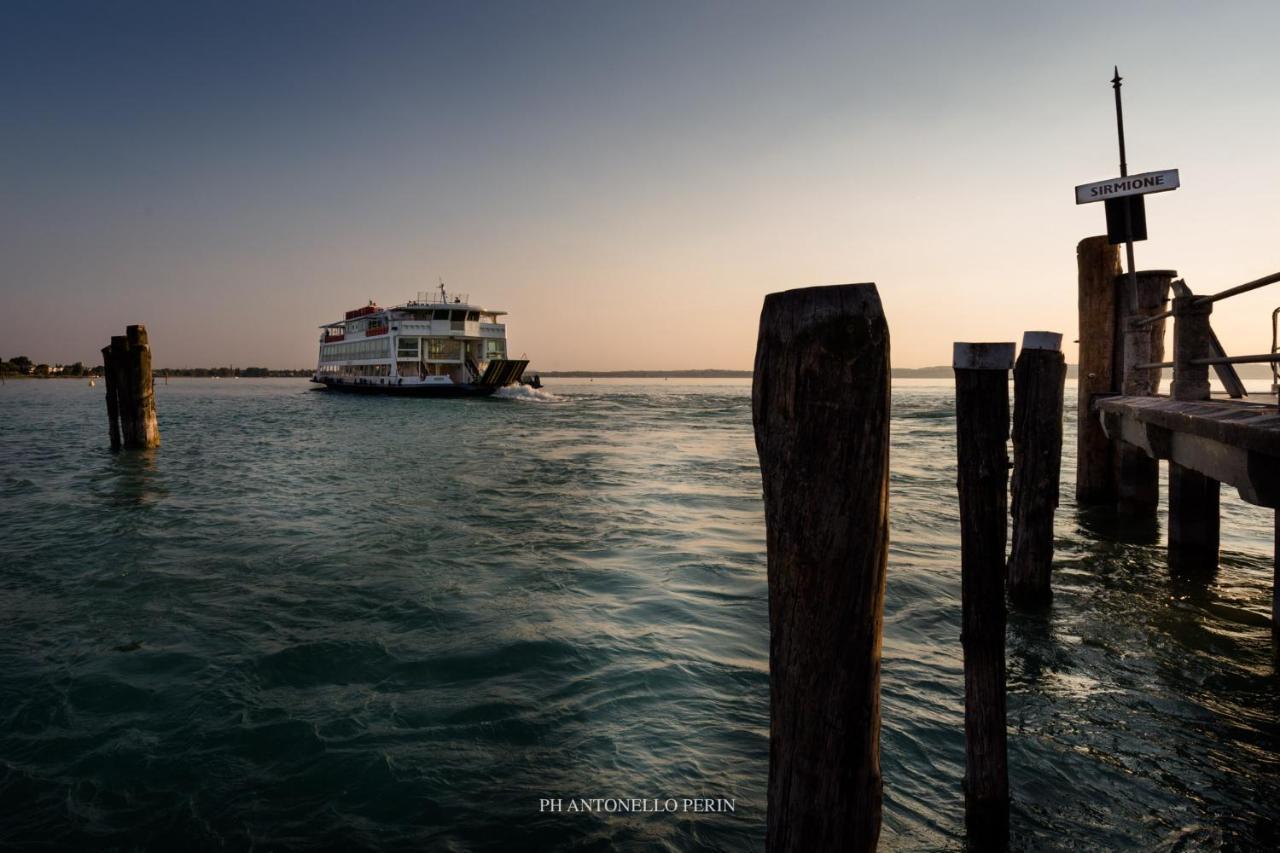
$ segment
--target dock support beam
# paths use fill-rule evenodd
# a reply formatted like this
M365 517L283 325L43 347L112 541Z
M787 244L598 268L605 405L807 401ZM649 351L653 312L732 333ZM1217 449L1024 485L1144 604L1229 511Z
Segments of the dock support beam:
M1137 370L1136 365L1163 361L1165 320L1139 326L1137 322L1165 310L1171 283L1176 274L1173 270L1138 271L1135 290L1127 275L1116 277L1117 385L1114 390L1129 396L1155 396L1162 376L1159 369ZM1142 450L1124 442L1115 442L1113 469L1116 481L1117 507L1120 514L1130 520L1146 524L1155 529L1159 497L1159 463Z
M753 423L763 482L768 554L771 718L766 847L769 851L870 851L876 849L881 823L879 672L887 550L890 377L888 329L874 284L860 284L792 290L767 296L761 316L752 390Z
M1061 351L1062 334L1050 332L1025 332L1014 372L1014 410L1012 435L1014 459L1011 494L1012 542L1007 570L1008 594L1013 603L1023 607L1046 606L1052 599L1051 580L1054 513L1058 505L1063 428L1064 389L1066 374L1065 358Z
M1209 579L1217 569L1219 552L1219 482L1170 460L1169 465L1169 509L1168 556L1170 571L1176 578ZM1173 399L1187 401L1208 400L1210 396L1209 366L1191 364L1189 360L1210 357L1212 334L1210 324L1212 303L1195 301L1195 297L1183 296L1174 299L1174 375L1170 395Z
M1009 801L1007 763L1005 643L1006 613L1004 590L1008 471L1009 405L1009 370L1013 365L1013 343L955 343L953 361L955 371L959 502L961 529L962 641L965 674L966 824L970 849L999 850L1007 849Z
M1110 244L1106 235L1084 238L1077 247L1079 335L1079 360L1076 501L1079 506L1114 504L1116 499L1111 445L1098 419L1090 410L1094 395L1115 392L1113 377L1115 338L1115 281L1121 270L1119 248Z

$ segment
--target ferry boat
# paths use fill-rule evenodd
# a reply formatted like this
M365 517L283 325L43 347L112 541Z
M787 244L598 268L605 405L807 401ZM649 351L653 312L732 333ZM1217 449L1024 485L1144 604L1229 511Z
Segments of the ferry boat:
M519 383L540 387L537 376L527 381L523 376L528 360L507 358L506 326L500 320L507 312L486 309L472 303L466 295L450 295L441 283L438 294L419 293L416 300L386 309L373 303L346 312L344 318L321 326L318 365L312 380L326 390L357 393L433 397L488 396L503 387Z

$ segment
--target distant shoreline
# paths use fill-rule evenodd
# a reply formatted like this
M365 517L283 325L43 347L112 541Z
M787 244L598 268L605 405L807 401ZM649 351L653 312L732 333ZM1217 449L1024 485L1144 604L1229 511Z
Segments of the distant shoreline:
M525 370L527 376L537 375L544 378L587 379L601 378L640 379L729 379L752 378L751 370L696 369L676 370L628 370L606 371L571 370L540 370L536 369ZM315 372L311 369L219 368L192 368L174 369L156 368L153 374L158 378L308 378ZM901 379L953 379L952 367L939 365L919 368L891 368L891 377ZM1270 379L1270 368L1264 364L1244 364L1236 366L1241 378L1247 380ZM79 375L59 375L39 376L5 373L4 380L47 379L84 379L101 376L100 368L94 368L96 372ZM1068 378L1074 379L1078 377L1077 365L1068 363Z

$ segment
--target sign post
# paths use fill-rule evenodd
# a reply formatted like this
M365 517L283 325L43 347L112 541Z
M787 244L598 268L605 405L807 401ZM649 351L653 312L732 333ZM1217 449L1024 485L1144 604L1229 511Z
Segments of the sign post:
M1129 176L1127 164L1121 92L1122 79L1116 66L1111 82L1114 90L1119 154L1120 177L1075 187L1077 205L1099 201L1105 202L1109 242L1113 244L1125 242L1130 292L1136 294L1137 282L1133 242L1147 239L1145 213L1144 195L1173 190L1180 186L1178 169L1164 170Z

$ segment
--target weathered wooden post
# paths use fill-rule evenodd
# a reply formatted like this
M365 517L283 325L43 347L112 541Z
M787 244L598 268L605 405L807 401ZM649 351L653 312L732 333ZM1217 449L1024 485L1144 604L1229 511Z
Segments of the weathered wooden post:
M1170 569L1177 576L1200 578L1210 577L1218 566L1220 528L1219 506L1220 490L1218 481L1169 460L1169 509L1168 554ZM1210 400L1209 366L1192 364L1190 360L1210 357L1212 303L1192 296L1181 296L1174 299L1174 376L1171 386L1171 398L1181 401Z
M124 438L125 447L152 448L160 445L160 437L154 399L154 386L151 353L145 326L138 324L127 326L127 332L130 397L134 409L129 418L133 425L132 442L128 436Z
M1111 444L1090 405L1095 395L1114 391L1115 306L1115 281L1121 270L1118 246L1111 245L1106 235L1085 238L1077 246L1079 336L1079 354L1076 500L1079 506L1113 504L1116 499Z
M110 445L112 450L117 450L121 448L121 436L118 399L114 358L114 337L112 345L102 348L101 352L103 359L103 373L107 411L108 416Z
M876 848L880 828L882 788L879 763L879 684L882 614L888 539L887 521L890 393L889 333L874 283L800 289L767 295L761 316L753 384L753 421L763 480L767 534L770 626L771 724L766 848L770 851L864 851Z
M955 371L959 502L961 524L962 638L965 676L966 822L970 846L982 850L1004 849L1007 845L1009 800L1007 770L1005 648L1006 615L1004 589L1008 469L1009 405L1009 370L1013 365L1014 343L958 343L954 344L953 365Z
M1152 396L1158 390L1161 374L1159 369L1137 369L1136 365L1163 361L1165 325L1164 319L1144 323L1147 318L1164 312L1172 279L1177 272L1166 270L1138 271L1135 288L1128 276L1116 276L1117 379L1117 392L1132 396ZM1142 520L1154 525L1159 501L1159 462L1144 451L1123 441L1115 441L1113 469L1116 482L1117 507L1120 513L1131 520Z
M1062 334L1050 332L1025 332L1014 372L1014 408L1012 436L1014 459L1011 494L1013 530L1007 573L1009 598L1019 606L1034 607L1048 605L1052 596L1050 580L1052 563L1054 513L1058 505L1063 429L1064 392L1067 365L1061 350Z
M112 448L144 449L156 447L161 444L155 408L151 357L146 329L140 325L129 325L125 336L112 336L110 347L103 349L108 414Z
M1273 584L1272 625L1273 656L1280 662L1280 508L1275 512L1275 538L1273 554Z

